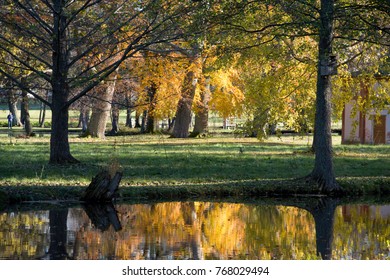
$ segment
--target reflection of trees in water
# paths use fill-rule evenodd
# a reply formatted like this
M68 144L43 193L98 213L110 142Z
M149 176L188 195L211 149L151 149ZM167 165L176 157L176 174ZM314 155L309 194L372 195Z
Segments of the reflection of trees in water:
M49 237L46 233L49 228L48 211L21 212L12 211L8 212L0 213L0 259L33 259L38 255L42 255L45 253L47 245L49 241Z
M30 213L19 213L15 216L0 213L0 237L8 238L13 252L0 250L0 258L31 258L43 258L46 250L46 258L57 259L69 258L74 259L228 259L309 259L375 258L384 259L389 258L389 248L387 243L390 238L389 217L384 218L372 208L361 206L345 206L337 208L339 201L325 198L287 201L264 200L251 204L198 202L177 202L116 206L117 210L99 206L79 208L61 209L37 212L41 217L44 212L46 218L42 220ZM17 242L29 243L29 249ZM28 250L31 256L27 257L23 250ZM41 223L39 231L36 222ZM1 243L0 248L6 247Z
M331 259L332 255L333 227L334 229L334 217L336 208L338 205L338 200L327 198L320 198L317 205L310 206L312 207L307 210L313 215L315 221L316 233L317 254L321 255L322 259L327 260Z
M67 240L67 223L68 209L50 210L49 212L50 234L50 245L49 250L47 254L49 259L56 260L64 260L69 258L66 248Z

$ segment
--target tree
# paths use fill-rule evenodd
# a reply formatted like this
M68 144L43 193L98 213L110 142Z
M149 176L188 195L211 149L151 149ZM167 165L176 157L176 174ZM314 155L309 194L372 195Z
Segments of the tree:
M317 65L316 108L314 132L315 164L312 172L307 178L315 181L318 185L321 193L337 194L342 191L336 181L333 167L331 125L332 110L331 106L332 88L332 76L337 74L337 65L345 63L337 60L337 56L352 60L360 56L358 50L345 49L345 45L352 44L358 45L371 44L389 45L389 29L387 25L389 18L388 11L390 7L388 1L377 0L373 1L339 1L329 0L313 1L309 0L297 1L270 0L259 3L248 2L246 14L231 19L225 25L236 31L240 31L251 39L244 40L245 46L241 43L233 40L232 42L242 48L254 47L285 38L296 38L309 37L317 39Z
M175 108L180 96L182 81L184 74L184 68L181 57L177 54L173 52L164 53L160 53L156 52L144 52L141 58L136 61L137 65L135 74L137 75L139 83L139 91L137 103L135 104L139 113L144 113L144 122L145 126L143 132L149 133L153 133L158 120L170 118L175 114Z
M100 91L100 93L96 94L99 97L94 101L94 105L92 108L92 114L88 126L86 133L88 135L99 138L104 138L105 136L106 126L109 119L110 114L112 106L111 106L116 86L117 78L117 73L115 73L101 85L99 87L95 87L95 91Z
M332 45L334 34L334 19L335 15L334 8L334 0L321 0L319 32L318 53L317 80L316 103L315 128L314 132L315 162L314 168L310 177L319 183L320 191L329 193L342 191L336 181L333 166L332 153L331 116L332 118L331 103L331 98L332 94L331 87L331 76L336 74L334 67L336 67L333 55Z
M176 138L187 138L189 134L189 127L191 123L192 115L192 108L198 82L199 76L202 71L201 70L202 59L201 57L200 50L195 46L192 51L187 55L189 64L183 81L181 97L178 103L175 117L175 121L173 129L172 136Z
M0 48L10 56L12 60L17 62L17 66L32 73L49 84L52 92L52 100L50 101L23 85L13 73L5 69L6 61L1 61L0 73L17 85L51 108L52 112L52 128L50 144L50 163L58 164L79 162L71 155L68 137L68 129L69 107L80 98L87 95L100 83L110 77L124 61L136 54L141 50L179 40L186 34L188 22L193 23L189 20L196 9L203 4L191 1L182 1L178 3L169 0L117 1L100 0L96 1L40 0L27 1L21 0L1 0L0 23L2 30L8 30L0 35ZM29 59L22 59L21 54Z

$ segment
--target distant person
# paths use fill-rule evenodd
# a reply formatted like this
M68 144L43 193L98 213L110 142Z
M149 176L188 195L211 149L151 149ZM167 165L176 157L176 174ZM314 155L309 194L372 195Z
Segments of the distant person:
M13 120L13 116L11 112L10 112L7 117L8 121L8 128L11 129L12 129Z

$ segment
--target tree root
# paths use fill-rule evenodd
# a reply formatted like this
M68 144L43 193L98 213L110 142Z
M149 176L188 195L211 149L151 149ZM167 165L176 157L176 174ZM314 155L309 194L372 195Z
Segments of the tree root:
M345 195L345 192L335 179L325 179L324 177L311 174L310 174L303 178L306 182L310 182L317 185L320 193L329 196L335 197L339 197Z

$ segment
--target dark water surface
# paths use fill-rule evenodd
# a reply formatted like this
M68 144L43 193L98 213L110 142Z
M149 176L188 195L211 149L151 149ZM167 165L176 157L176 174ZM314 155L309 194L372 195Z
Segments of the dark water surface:
M124 204L99 206L45 207L50 210L10 210L0 213L0 259L184 259L268 259L373 259L390 260L390 205L351 204L343 205L334 200L320 199L316 201L291 203L252 203L202 202L167 202L148 204Z

